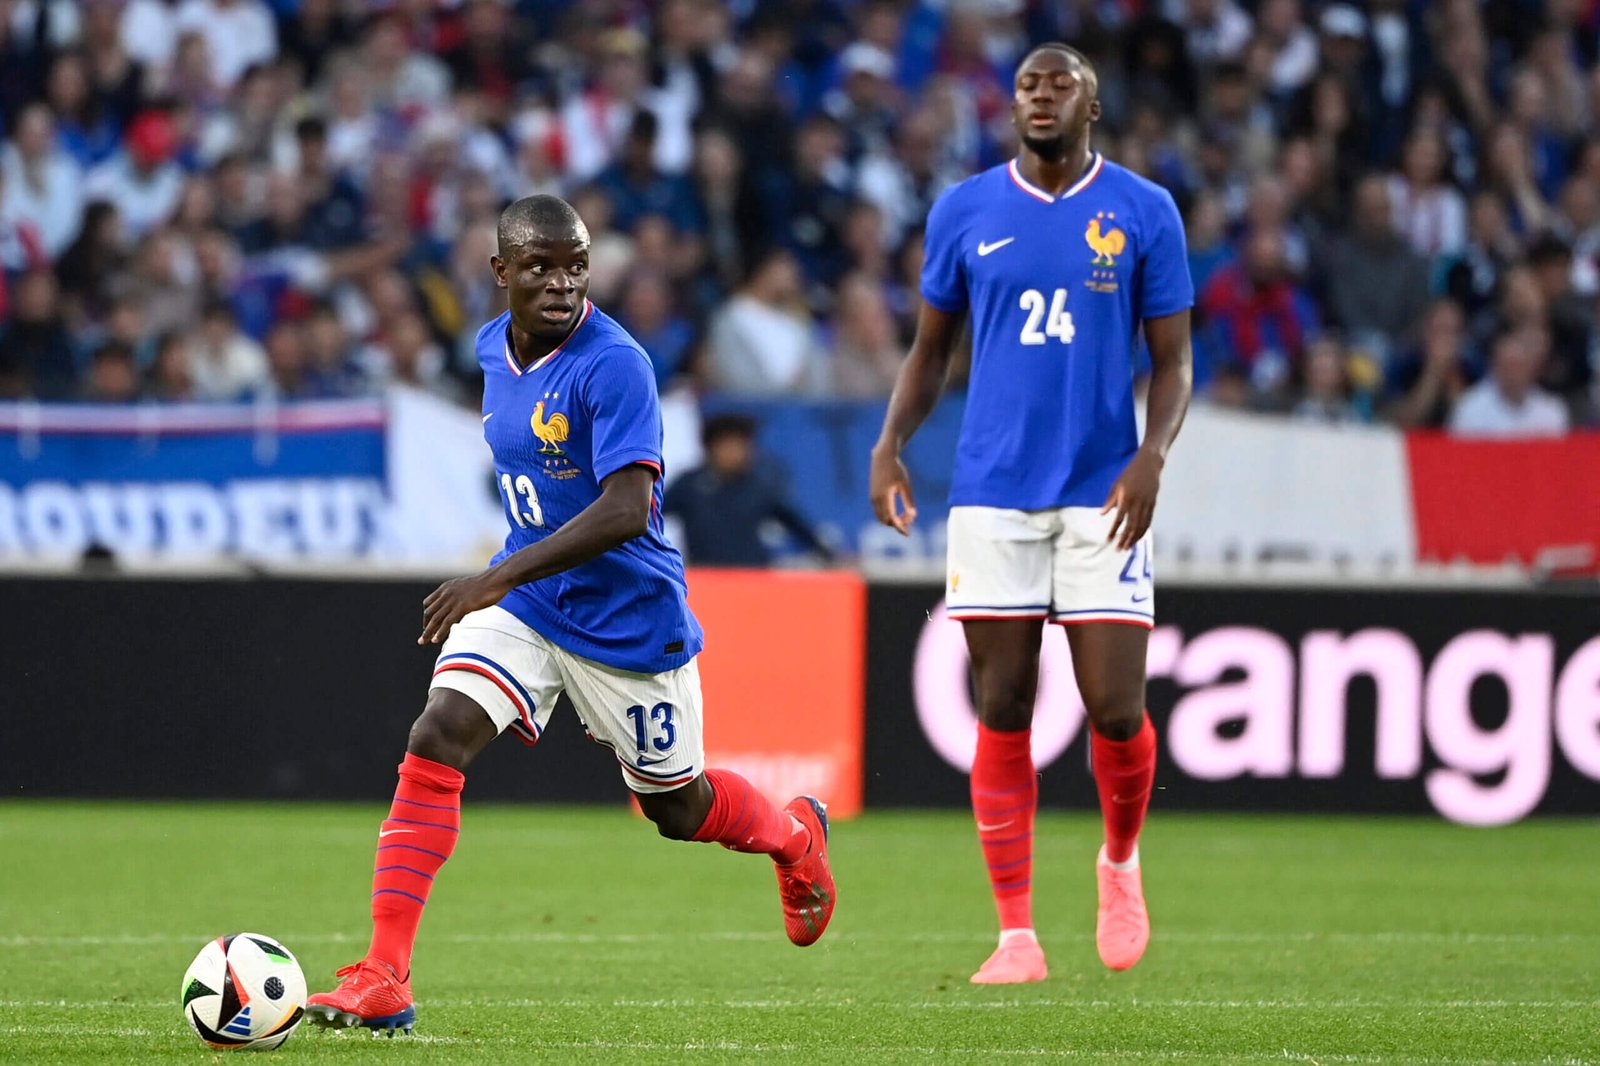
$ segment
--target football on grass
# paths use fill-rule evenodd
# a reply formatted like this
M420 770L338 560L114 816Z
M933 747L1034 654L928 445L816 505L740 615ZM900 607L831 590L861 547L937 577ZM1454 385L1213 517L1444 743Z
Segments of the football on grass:
M185 973L181 988L181 1005L186 1019L200 1038L213 1048L224 1050L271 1050L281 1045L291 1035L303 1016L307 992L302 969L289 950L273 938L251 932L218 937L204 946Z

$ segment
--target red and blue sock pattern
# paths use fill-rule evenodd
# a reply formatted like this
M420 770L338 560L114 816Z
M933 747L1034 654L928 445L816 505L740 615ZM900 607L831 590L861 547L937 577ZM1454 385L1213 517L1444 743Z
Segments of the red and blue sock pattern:
M1110 862L1126 862L1132 857L1147 811L1153 784L1156 760L1156 732L1146 712L1140 731L1126 741L1113 741L1091 730L1091 758L1105 826L1106 856Z
M1031 753L1031 730L1004 733L979 725L976 752L971 774L971 795L980 844L985 858L1002 929L1032 929L1031 900L1031 862L1038 784Z
M455 848L460 828L460 798L465 776L452 767L408 753L399 767L399 780L390 813L381 825L376 855L371 906L374 929L368 956L390 965L403 980L409 973L410 962L419 923L435 876Z
M796 820L775 805L742 776L727 770L707 769L705 777L713 792L712 806L694 839L701 842L717 842L730 850L770 854L778 863L793 863L805 855L810 842L809 833L804 827L797 828Z

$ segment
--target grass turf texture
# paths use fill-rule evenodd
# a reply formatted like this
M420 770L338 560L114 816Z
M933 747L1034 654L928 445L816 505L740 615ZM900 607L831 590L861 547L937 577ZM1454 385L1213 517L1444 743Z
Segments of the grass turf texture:
M420 1027L413 1041L300 1029L272 1061L311 1063L721 1062L876 1063L1067 1061L1121 1063L1554 1064L1600 1062L1600 916L1594 824L1550 821L1479 832L1430 821L1180 816L1156 811L1143 844L1156 935L1142 965L1123 975L1104 971L1093 949L1095 817L1041 817L1035 875L1037 921L1053 973L1045 984L978 989L966 981L994 943L993 917L969 815L877 814L835 826L833 853L842 901L827 937L806 951L784 941L772 872L766 859L661 840L625 810L473 807L468 796L461 846L438 880L414 963ZM190 1033L178 1010L178 979L206 937L245 929L279 937L299 956L314 991L365 950L370 853L382 806L149 805L23 802L0 804L0 1061L32 1064L195 1062L215 1057Z

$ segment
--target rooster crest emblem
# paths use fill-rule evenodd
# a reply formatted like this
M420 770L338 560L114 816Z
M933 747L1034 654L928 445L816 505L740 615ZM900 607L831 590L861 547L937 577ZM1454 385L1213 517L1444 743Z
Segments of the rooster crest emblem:
M544 399L536 403L530 422L533 433L541 443L539 454L561 456L565 454L559 445L569 438L569 421L565 415L558 412L551 414L547 421L544 414L546 405Z
M1085 234L1086 243L1096 254L1092 261L1094 266L1112 267L1116 266L1116 256L1121 255L1126 246L1126 235L1121 229L1113 227L1102 232L1101 223L1102 218L1114 219L1115 215L1102 212L1089 221Z

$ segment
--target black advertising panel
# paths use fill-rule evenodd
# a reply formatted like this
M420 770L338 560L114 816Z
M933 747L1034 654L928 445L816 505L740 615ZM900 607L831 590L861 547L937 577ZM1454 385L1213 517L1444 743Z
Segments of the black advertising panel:
M1156 804L1173 809L1205 809L1436 813L1467 824L1502 824L1538 812L1600 813L1600 604L1583 594L1437 589L1291 589L1260 587L1163 587L1149 653L1149 708L1161 736ZM867 805L965 805L974 728L962 631L942 614L940 587L877 584L868 598ZM1087 767L1087 734L1063 633L1047 627L1033 743L1045 805L1088 807L1096 802Z
M0 623L0 788L6 796L184 797L387 800L411 725L424 707L437 648L420 648L421 601L434 582L275 580L112 580L10 579L0 581L4 618ZM501 736L473 764L466 791L470 800L624 801L626 796L614 759L586 740L573 715L559 707L537 749Z

